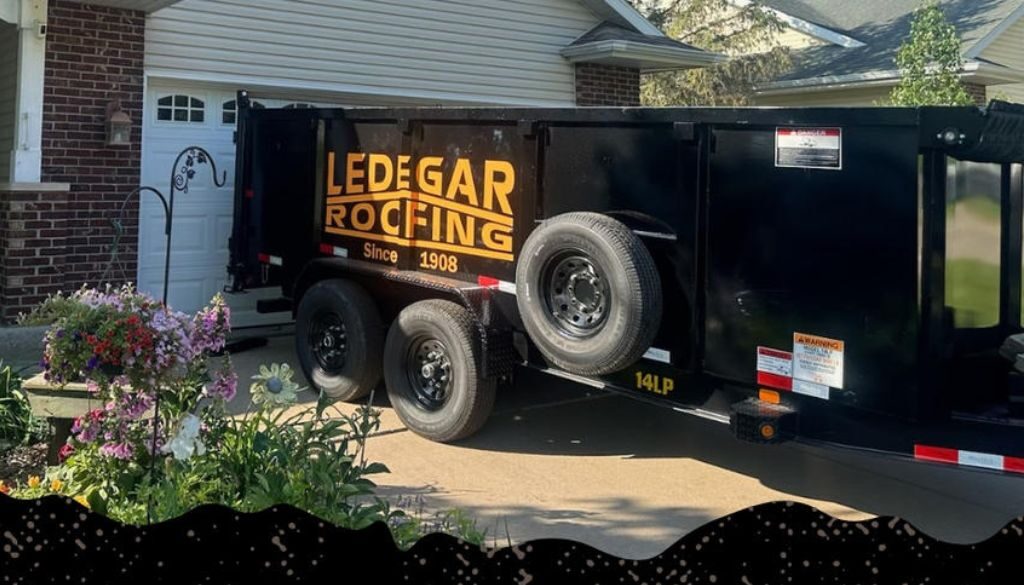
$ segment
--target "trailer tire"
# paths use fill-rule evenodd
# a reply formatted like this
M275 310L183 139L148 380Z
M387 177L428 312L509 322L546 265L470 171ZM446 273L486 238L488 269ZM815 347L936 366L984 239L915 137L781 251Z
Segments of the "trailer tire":
M439 442L451 442L466 438L480 429L492 411L496 392L496 379L483 377L483 355L474 318L467 309L450 301L433 299L415 303L405 308L391 326L386 341L384 355L384 375L391 404L406 427L422 437Z
M518 307L526 330L534 344L549 361L563 370L580 375L602 375L619 371L640 359L652 343L660 325L662 314L662 292L660 278L652 257L638 237L618 220L598 213L574 212L553 217L537 227L525 243L520 255L516 278Z
M296 320L296 350L303 372L314 387L332 399L343 401L353 401L365 397L381 380L384 331L378 308L364 288L350 281L333 279L317 282L301 297Z

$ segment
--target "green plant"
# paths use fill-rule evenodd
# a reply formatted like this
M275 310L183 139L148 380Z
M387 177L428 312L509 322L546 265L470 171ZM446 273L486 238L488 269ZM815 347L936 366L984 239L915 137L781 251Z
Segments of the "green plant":
M915 11L911 24L910 35L897 52L896 63L902 75L899 83L890 94L891 104L899 106L946 105L969 105L973 102L960 78L964 62L961 52L961 43L955 28L946 18L938 4L933 0L929 0Z
M667 33L672 38L708 51L728 56L727 60L704 67L680 71L660 72L644 75L642 87L642 100L645 105L662 106L682 105L739 106L751 104L756 86L774 79L792 67L792 58L788 49L779 40L779 35L786 29L780 19L756 2L740 3L729 0L631 0L633 5Z
M32 415L30 404L21 389L21 378L10 366L6 366L0 361L0 452L10 447L34 443L45 437L47 430L45 421Z
M75 422L70 443L62 450L63 464L12 489L18 498L60 493L120 522L132 524L167 521L202 505L217 504L252 513L276 505L292 505L342 527L360 529L380 521L390 525L400 546L410 546L428 525L450 530L472 541L483 541L473 522L463 513L450 512L432 525L414 520L375 494L374 475L389 472L383 464L366 461L366 439L380 427L379 412L366 406L349 415L328 403L323 395L317 405L295 413L293 408L299 393L307 391L292 380L294 372L286 363L261 366L249 389L249 410L241 417L228 416L225 404L236 396L238 378L228 361L214 372L207 364L211 353L223 349L231 312L219 297L206 309L193 316L177 313L129 287L103 290L83 289L72 295L51 297L36 313L54 321L46 335L44 362L48 379L57 383L83 378L103 405Z

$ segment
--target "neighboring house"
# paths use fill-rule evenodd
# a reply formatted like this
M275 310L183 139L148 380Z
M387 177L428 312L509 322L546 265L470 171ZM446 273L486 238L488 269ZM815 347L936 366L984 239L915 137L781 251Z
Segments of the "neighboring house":
M180 310L194 310L225 286L232 212L233 137L236 89L245 88L265 107L305 107L309 105L513 105L517 106L638 105L640 71L694 67L713 62L719 57L670 40L621 0L0 0L0 320L9 320L53 292L96 283L111 261L112 221L126 195L141 184L166 190L175 154L192 143L210 149L220 169L228 170L228 186L216 190L202 167L189 192L176 199L170 302ZM154 197L129 203L114 277L139 282L142 289L158 294L161 288L164 245L162 206ZM108 106L116 101L132 120L131 145L107 146ZM238 325L260 324L252 295L233 301Z
M894 60L900 45L908 38L913 11L922 4L921 0L756 0L774 12L788 28L779 41L792 49L794 66L791 71L759 89L756 103L763 105L873 105L886 99L900 77ZM998 95L1024 104L1024 0L941 0L940 6L957 30L962 42L965 65L962 78L972 96L981 104Z

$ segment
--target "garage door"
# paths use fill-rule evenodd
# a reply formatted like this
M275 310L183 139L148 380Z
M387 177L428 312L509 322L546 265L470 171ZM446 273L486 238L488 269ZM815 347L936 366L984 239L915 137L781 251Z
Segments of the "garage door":
M166 192L169 186L172 165L179 152L192 145L203 147L212 154L220 172L227 171L227 183L219 189L212 183L210 168L199 166L187 193L178 192L175 199L169 294L169 304L177 310L192 312L202 307L227 284L228 242L232 227L233 209L235 103L233 90L199 85L163 85L152 83L147 93L146 119L144 123L143 183ZM163 207L155 197L143 196L140 213L139 288L159 298L162 293L165 244ZM280 290L269 289L227 296L233 312L233 322L236 327L262 326L290 321L290 314L260 315L255 309L257 299L278 296ZM256 101L264 107L311 107L309 102L278 99Z

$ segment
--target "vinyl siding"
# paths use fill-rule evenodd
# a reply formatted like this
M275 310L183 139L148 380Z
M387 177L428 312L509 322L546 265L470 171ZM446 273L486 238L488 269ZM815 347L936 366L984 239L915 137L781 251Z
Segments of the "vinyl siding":
M0 183L10 182L10 171L11 155L15 142L14 136L16 119L17 63L18 32L16 26L3 24L0 28Z
M1003 32L981 55L983 59L987 59L1005 66L1014 68L1020 71L1024 71L1024 17ZM1012 101L1024 104L1024 84L1005 85L989 86L988 93L990 98L998 96L1007 97Z
M150 75L284 88L307 88L330 92L492 104L570 105L574 100L573 68L558 52L599 22L597 17L576 0L274 0L184 0L147 18L146 67Z
M764 106L874 106L886 100L892 88L886 87L871 87L867 88L853 88L841 90L814 92L805 92L783 95L763 96L756 98L756 104Z

